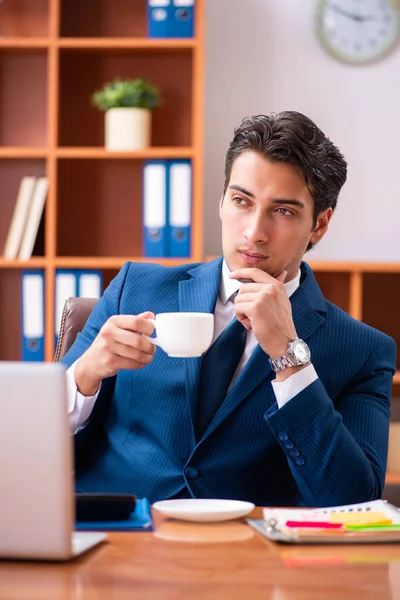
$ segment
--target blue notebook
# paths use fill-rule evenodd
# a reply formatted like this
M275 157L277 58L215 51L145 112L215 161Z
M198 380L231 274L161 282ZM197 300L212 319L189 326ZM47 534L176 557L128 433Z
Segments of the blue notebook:
M118 521L101 521L80 522L75 525L76 530L93 531L153 531L153 525L149 501L145 498L136 500L136 506L129 519Z

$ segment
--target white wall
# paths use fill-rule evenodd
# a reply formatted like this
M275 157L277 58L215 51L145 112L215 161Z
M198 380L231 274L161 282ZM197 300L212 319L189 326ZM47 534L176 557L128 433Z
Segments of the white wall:
M309 255L309 259L400 261L400 154L399 150L400 126L400 47L382 61L370 66L358 67L344 65L330 57L319 44L314 33L314 10L318 0L207 0L205 176L205 254L220 253L220 224L218 216L218 205L224 180L224 157L235 126L245 115L294 110L302 112L314 120L317 124L343 152L349 164L348 179L341 194L338 207L326 237Z

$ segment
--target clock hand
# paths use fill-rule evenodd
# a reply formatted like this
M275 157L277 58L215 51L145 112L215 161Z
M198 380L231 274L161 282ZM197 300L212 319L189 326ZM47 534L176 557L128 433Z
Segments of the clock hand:
M332 10L357 22L360 22L364 20L363 17L362 17L357 14L352 13L347 11L336 5L332 4L331 6Z
M377 18L373 16L368 16L368 15L366 16L361 16L360 15L359 20L363 22L370 21L375 21L379 20Z

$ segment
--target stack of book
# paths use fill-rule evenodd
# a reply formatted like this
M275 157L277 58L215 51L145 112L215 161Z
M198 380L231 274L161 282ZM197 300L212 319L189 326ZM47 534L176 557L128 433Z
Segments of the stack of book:
M17 259L25 261L31 258L33 251L44 209L48 188L48 181L47 177L24 176L21 181L14 210L5 245L3 255L4 260L13 260Z

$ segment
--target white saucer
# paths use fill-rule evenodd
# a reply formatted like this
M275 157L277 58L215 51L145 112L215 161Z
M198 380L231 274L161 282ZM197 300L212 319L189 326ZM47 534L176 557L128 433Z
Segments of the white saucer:
M225 521L238 518L249 514L255 507L254 503L236 500L212 499L177 499L171 500L160 501L153 504L153 508L157 510L166 516L181 520L199 522L210 522Z

